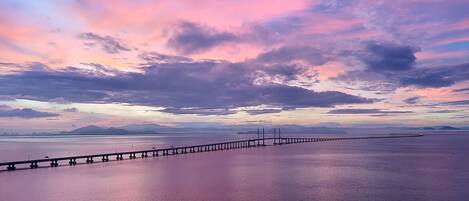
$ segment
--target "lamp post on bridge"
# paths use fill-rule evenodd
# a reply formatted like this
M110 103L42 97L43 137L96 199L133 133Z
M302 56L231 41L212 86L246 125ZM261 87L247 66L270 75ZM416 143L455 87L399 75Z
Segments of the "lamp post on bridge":
M261 145L260 144L260 128L258 128L257 133L257 146Z
M278 130L278 140L279 144L282 144L281 137L281 132L279 127Z
M263 127L262 134L262 139L263 143L262 143L264 147L265 145L265 131Z
M274 128L274 130L273 134L274 132L273 136L274 140L274 144L276 144L277 143L276 138L276 128Z

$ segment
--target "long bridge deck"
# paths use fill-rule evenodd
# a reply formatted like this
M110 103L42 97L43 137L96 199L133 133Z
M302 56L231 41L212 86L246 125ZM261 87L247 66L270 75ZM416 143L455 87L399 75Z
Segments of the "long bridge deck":
M117 160L123 160L125 156L130 159L136 159L138 154L141 158L173 155L193 153L212 151L226 150L252 147L267 146L266 141L272 141L271 145L293 144L298 143L331 141L348 140L371 139L398 138L424 136L420 134L403 134L401 135L369 136L363 137L326 137L322 138L302 137L278 137L260 138L232 141L186 146L175 147L156 149L156 148L144 150L109 153L103 153L88 155L82 155L63 157L38 159L32 160L12 161L0 163L0 167L6 166L6 170L17 170L17 165L28 164L31 169L39 168L39 164L47 164L47 166L40 166L43 167L57 167L61 161L69 162L67 163L72 166L77 164L77 161L82 160L81 162L90 164L94 162L96 158L101 159L102 162L108 162L113 157Z

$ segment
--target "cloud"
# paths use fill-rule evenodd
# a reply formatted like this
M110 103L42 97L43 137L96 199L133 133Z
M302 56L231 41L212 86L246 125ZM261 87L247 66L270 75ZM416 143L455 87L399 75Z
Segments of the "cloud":
M380 93L391 92L402 86L401 81L406 75L413 79L413 72L418 70L415 66L416 60L415 53L420 49L409 45L404 45L386 42L370 41L366 41L363 48L359 50L345 50L338 56L351 56L361 61L364 66L364 70L354 70L348 71L333 78L331 80L344 83L349 87L353 87L361 90L370 91L376 91Z
M463 88L451 90L454 92L462 92L469 91L469 86L468 88Z
M187 62L191 62L193 61L191 58L180 56L169 55L163 54L156 52L145 52L141 54L140 53L139 57L149 64L171 63L178 63Z
M365 51L358 54L358 58L366 65L367 69L378 72L399 71L403 71L412 69L415 63L416 58L414 55L414 53L420 50L418 48L406 45L402 45L372 41L370 41L365 43Z
M264 75L264 76L275 77L281 77L285 80L292 80L297 79L298 76L303 75L303 74L307 69L307 67L301 65L295 64L280 64L266 65L246 64L249 65L256 66L258 73Z
M460 110L437 110L433 111L429 111L429 113L454 113L462 111Z
M344 83L349 87L353 86L362 89L360 90L375 91L393 91L398 88L412 86L420 88L433 88L448 87L458 82L469 80L469 63L464 63L464 64L440 66L426 67L415 68L410 70L397 72L380 73L367 70L350 71L344 74L341 74L331 80Z
M207 110L216 109L232 109L242 107L265 105L282 108L332 107L336 105L370 103L374 100L334 91L317 92L303 88L279 83L257 82L260 76L267 74L275 76L283 71L266 73L263 67L253 70L253 66L247 63L236 63L208 61L185 63L168 63L148 65L144 73L122 73L114 75L105 75L85 74L72 68L60 71L27 71L19 73L0 75L0 95L4 95L19 98L46 101L62 100L68 102L123 103L170 108L164 112L179 113L194 113L207 114Z
M404 102L408 104L415 104L419 101L420 97L411 97L404 100Z
M22 68L23 66L19 64L15 63L7 62L0 62L0 68Z
M179 24L179 31L174 34L167 42L168 47L172 48L182 54L191 54L200 53L211 49L221 44L229 42L234 42L238 40L237 36L231 33L225 32L220 32L209 27L202 25L194 23L188 22L183 22Z
M59 114L52 113L46 112L42 112L27 108L21 109L14 109L4 108L0 108L0 118L12 118L10 117L24 118L28 119L35 118L52 117L59 116Z
M11 107L7 105L0 105L0 109L10 109Z
M454 106L463 105L469 105L469 100L462 100L458 101L454 101L446 102L441 103L441 105L456 105Z
M237 112L227 109L223 109L197 108L166 108L162 110L158 110L158 111L167 113L178 114L196 114L200 116L219 115L225 115L234 114Z
M286 63L294 61L299 60L306 62L311 65L321 65L326 63L330 59L325 56L323 52L315 48L306 46L286 46L279 48L275 49L262 53L258 55L256 60L260 62L273 63Z
M357 70L353 71L349 71L332 78L330 80L341 83L347 88L351 88L356 89L367 91L376 91L377 93L381 93L392 92L400 86L398 78L393 77L379 73L366 70Z
M280 109L258 109L256 110L243 110L246 112L251 115L258 115L262 114L275 113L279 113L284 110Z
M401 75L395 75L400 77L400 84L403 86L411 86L411 85L423 88L431 87L432 88L447 87L452 85L460 81L464 81L469 79L469 62L464 64L457 65L451 66L444 66L429 68L422 68L416 69L408 73Z
M78 112L78 109L74 107L72 108L67 108L62 111L66 112Z
M129 47L117 39L107 35L102 36L94 33L89 32L85 33L81 33L78 38L88 41L85 45L90 46L94 46L95 44L99 44L103 50L110 54L116 54L121 52L122 51L131 51Z
M328 112L328 114L396 114L409 113L413 113L410 111L395 111L376 109L336 109Z

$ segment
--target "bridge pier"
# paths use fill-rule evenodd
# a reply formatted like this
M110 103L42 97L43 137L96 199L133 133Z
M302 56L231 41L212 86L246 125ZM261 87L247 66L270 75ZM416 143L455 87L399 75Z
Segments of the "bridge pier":
M8 164L7 169L7 170L11 171L9 170L16 170L15 164Z
M108 155L103 155L102 157L102 161L105 162L109 161Z
M87 157L86 159L86 163L93 163L93 157Z
M77 163L75 158L71 158L70 160L69 158L69 165L76 165L76 163ZM37 165L37 164L36 163L36 165Z
M56 160L51 161L51 165L50 163L51 167L57 167L58 165L58 161Z
M35 169L33 168L38 168L38 166L37 162L32 162L31 161L30 168Z

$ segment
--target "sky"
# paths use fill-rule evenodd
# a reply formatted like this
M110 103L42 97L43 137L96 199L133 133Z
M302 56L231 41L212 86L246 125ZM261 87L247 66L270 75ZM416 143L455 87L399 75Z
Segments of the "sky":
M458 126L469 125L469 0L397 0L389 1L369 0L304 0L212 1L208 0L186 1L155 1L139 0L125 1L83 0L39 1L1 0L0 6L0 132L53 131L68 130L87 125L118 126L133 124L157 124L169 126L194 125L294 124L299 125L335 125L357 127L449 125Z

